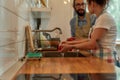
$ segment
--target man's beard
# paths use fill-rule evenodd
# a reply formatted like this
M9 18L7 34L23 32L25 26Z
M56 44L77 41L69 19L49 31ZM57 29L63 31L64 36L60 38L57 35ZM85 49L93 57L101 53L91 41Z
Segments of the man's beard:
M86 14L85 10L81 9L77 10L76 9L76 13L79 15L77 16L85 16L85 12ZM81 10L84 12L79 12Z

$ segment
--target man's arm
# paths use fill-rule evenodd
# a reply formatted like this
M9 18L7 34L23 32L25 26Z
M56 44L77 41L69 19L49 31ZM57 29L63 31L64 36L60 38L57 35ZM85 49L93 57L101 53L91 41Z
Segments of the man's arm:
M70 21L71 34L72 37L75 37L75 18L72 18Z

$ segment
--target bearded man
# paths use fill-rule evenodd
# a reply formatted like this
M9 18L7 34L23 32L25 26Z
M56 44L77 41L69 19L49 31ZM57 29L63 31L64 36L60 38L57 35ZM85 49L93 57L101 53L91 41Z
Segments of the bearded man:
M94 24L95 20L95 15L92 15L86 11L86 1L84 0L74 0L73 3L73 7L75 11L75 14L73 18L71 19L70 23L71 29L71 33L72 37L79 38L77 39L84 38L88 38L89 31L92 25Z

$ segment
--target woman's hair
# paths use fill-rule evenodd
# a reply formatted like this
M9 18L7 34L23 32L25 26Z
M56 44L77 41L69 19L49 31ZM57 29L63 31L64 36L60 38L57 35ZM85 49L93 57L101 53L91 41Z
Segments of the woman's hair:
M73 0L73 7L75 7L75 0Z
M92 1L97 3L98 5L103 6L108 5L109 4L109 0L87 0L88 4L91 4Z

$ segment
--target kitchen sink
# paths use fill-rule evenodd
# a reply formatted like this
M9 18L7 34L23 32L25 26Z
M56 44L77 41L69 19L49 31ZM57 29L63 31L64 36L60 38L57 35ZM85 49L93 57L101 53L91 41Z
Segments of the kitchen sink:
M58 51L44 51L43 53L43 57L86 57L84 55L79 52L67 52L63 53Z

